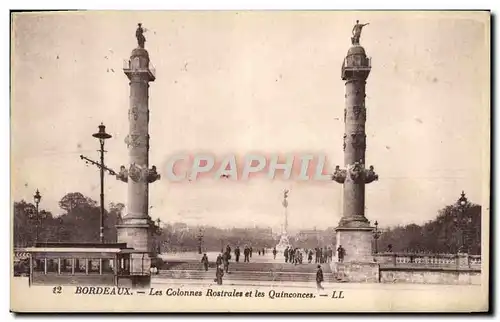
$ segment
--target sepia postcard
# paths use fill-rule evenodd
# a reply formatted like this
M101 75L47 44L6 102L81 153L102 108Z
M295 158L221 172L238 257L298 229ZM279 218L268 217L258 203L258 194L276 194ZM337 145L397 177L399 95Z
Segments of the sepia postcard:
M490 11L302 11L79 11L11 12L11 312L358 312L386 313L409 312L488 312L490 293Z

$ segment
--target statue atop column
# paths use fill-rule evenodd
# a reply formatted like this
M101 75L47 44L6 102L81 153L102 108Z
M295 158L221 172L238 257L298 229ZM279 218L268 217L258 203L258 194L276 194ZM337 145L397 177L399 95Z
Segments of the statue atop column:
M289 207L288 206L288 202L287 200L289 191L287 188L285 191L284 189L283 199L283 203L282 203L285 208Z
M144 48L146 40L144 36L144 34L145 30L142 27L142 23L138 23L138 27L136 31L136 36L138 44L138 45L140 48Z
M359 45L360 43L359 44L362 28L365 26L369 24L369 23L364 24L360 24L358 19L357 21L356 19L356 23L352 31L353 37L351 37L352 45Z

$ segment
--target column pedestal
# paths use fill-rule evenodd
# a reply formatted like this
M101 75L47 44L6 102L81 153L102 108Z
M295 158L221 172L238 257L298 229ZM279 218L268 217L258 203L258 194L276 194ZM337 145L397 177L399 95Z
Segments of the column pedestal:
M152 237L150 231L149 219L130 219L124 218L123 223L116 226L117 230L117 241L120 243L126 243L128 248L133 248L137 253L131 254L131 259L130 272L132 275L149 273L152 258L155 258L155 252L153 248Z
M340 245L345 249L344 261L340 264L337 257L337 261L332 263L331 267L336 279L340 282L375 283L379 283L379 265L374 261L374 257L372 251L373 227L336 227L336 248Z
M340 244L345 250L344 263L353 262L362 263L369 263L374 262L373 257L372 249L373 231L373 227L359 227L355 228L341 227L336 227L336 247L338 248Z
M288 237L286 233L283 233L281 236L279 243L276 245L276 249L279 254L283 254L285 249L288 247L291 247Z

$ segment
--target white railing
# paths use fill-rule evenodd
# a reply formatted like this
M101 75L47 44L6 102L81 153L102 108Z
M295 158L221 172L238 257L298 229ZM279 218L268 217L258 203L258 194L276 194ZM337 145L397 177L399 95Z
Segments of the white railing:
M378 253L374 255L374 260L384 266L391 267L420 267L424 268L427 267L431 268L440 267L470 268L481 269L481 255L455 254L432 254L410 253Z
M469 255L469 261L471 265L477 266L481 266L482 262L481 260L481 256L479 255Z

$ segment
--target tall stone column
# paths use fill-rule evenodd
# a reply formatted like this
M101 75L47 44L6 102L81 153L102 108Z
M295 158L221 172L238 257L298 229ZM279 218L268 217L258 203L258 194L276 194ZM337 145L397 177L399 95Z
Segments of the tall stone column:
M366 92L366 81L371 70L371 61L367 56L363 47L359 45L359 35L357 41L353 41L353 45L348 51L343 63L341 77L345 82L346 87L344 117L345 130L343 147L344 151L344 168L336 167L333 179L337 182L343 184L343 214L336 230L337 248L340 244L345 250L344 262L361 262L372 261L372 233L373 229L365 215L365 185L379 179L371 165L368 169L365 167L366 137L365 125L366 121L366 108L365 104Z
M132 52L129 60L125 62L124 72L130 81L130 104L128 112L129 126L129 133L125 140L129 153L129 167L122 166L117 178L127 183L128 187L127 204L127 213L124 217L121 224L117 225L118 237L118 242L127 243L128 247L142 253L133 255L131 269L132 273L141 272L145 269L149 272L150 258L156 256L153 244L153 224L148 213L149 184L161 178L154 165L150 170L149 168L149 83L155 81L155 72L150 63L149 55L142 42Z

